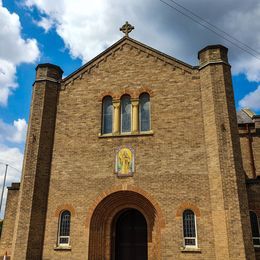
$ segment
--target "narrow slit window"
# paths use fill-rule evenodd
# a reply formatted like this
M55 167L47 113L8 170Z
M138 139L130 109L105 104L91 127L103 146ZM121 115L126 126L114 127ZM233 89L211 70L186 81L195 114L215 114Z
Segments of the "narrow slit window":
M70 243L70 227L71 215L69 211L63 211L60 216L59 230L59 234L58 243L60 245L69 245Z
M251 211L250 210L250 215L251 227L253 239L253 243L255 247L260 247L260 235L259 220L255 212Z
M132 110L131 104L131 100L129 95L123 95L121 99L121 132L123 133L127 133L131 132L131 108Z
M197 246L197 242L196 225L196 218L194 212L191 210L188 209L183 212L183 226L184 246L187 247L195 247Z
M145 93L144 93L140 95L139 100L139 110L140 126L140 130L141 132L145 131L149 131L151 129L150 118L150 98L149 94Z
M103 108L102 123L102 134L105 134L112 133L112 128L113 114L113 110L112 97L108 96L107 96L103 99L102 110Z

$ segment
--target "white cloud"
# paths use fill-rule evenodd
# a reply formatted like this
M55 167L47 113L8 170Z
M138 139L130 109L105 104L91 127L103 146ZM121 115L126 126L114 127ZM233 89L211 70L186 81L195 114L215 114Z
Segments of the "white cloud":
M52 20L45 17L42 17L41 20L37 21L34 22L38 25L38 26L43 28L46 34L53 26L53 24L54 24Z
M0 145L0 161L7 164L10 164L10 167L14 166L13 167L20 171L22 170L23 156L23 155L19 149L17 148L11 148L5 145L1 144ZM13 174L9 176L12 180L17 177L17 174ZM16 180L19 181L19 180L20 179Z
M2 1L0 0L0 47L0 105L7 105L9 95L11 94L14 89L18 87L16 80L16 69L18 65L24 62L27 63L35 62L39 55L39 50L35 39L23 39L21 31L21 25L19 20L19 16L13 13L11 14L7 9L2 6ZM20 148L24 144L27 127L25 119L14 120L12 124L9 124L0 119L0 178L2 181L5 170L5 164L9 164L6 181L6 186L10 186L12 182L19 182L22 170L23 154L21 150L17 147L12 147L17 144ZM0 217L3 217L3 210L5 206L6 196L6 190L5 188L4 201L0 215ZM2 188L3 182L0 180L0 191Z
M27 130L27 124L25 120L26 119L18 119L17 121L15 120L13 124L15 130L13 134L10 139L13 142L20 143L25 141L26 134Z
M16 68L14 64L8 61L1 59L0 60L0 105L6 105L8 100L8 97L11 93L17 86L15 75L16 73Z
M54 5L51 0L45 1L27 0L26 5L31 8L35 6L51 20L55 23L57 34L62 38L72 57L76 57L82 59L84 62L98 54L121 37L118 28L124 21L122 12L125 4L118 0L114 0L110 2L102 0L98 0L90 3L84 0L68 1L57 0ZM137 2L137 0L133 0L132 3Z
M16 68L19 64L24 63L31 63L36 61L39 56L39 50L35 39L23 39L21 31L21 24L18 15L14 13L10 13L7 8L3 7L0 1L0 40L1 38L0 45L0 105L7 105L8 97L17 86L16 79Z
M6 183L5 187L10 186L12 182L20 182L21 172L22 172L23 154L21 150L17 147L11 147L14 145L20 144L20 146L24 144L27 127L27 122L23 119L14 120L13 124L8 124L4 122L4 121L0 119L0 181L0 190L2 190L3 182L3 178L5 170L5 165L8 164L8 168L7 174ZM5 207L6 197L7 193L5 188L3 204L1 213L0 214L0 218L4 217L3 216L3 210Z
M21 26L18 14L10 13L7 8L0 6L0 27L1 25L0 36L1 39L0 44L0 55L1 59L11 62L15 64L18 64L22 62L35 62L39 54L39 49L38 51L37 43L35 39L23 39L21 35Z
M243 73L248 77L246 78L250 81L260 82L260 57L259 55L259 60L255 58L242 56L242 57L235 62L232 68L233 73L237 74L242 73Z
M32 7L36 4L37 4L37 8L43 13L47 12L45 13L51 14L51 16L54 16L62 14L63 12L66 0L55 0L57 1L49 0L26 0L24 1L27 6Z
M242 108L249 108L253 110L254 111L259 111L260 109L260 85L259 85L256 90L251 92L244 97L244 98L239 101L239 106Z
M13 124L8 124L4 122L0 118L0 144L7 141L9 142L16 143L23 143L25 140L27 128L27 124L25 120L26 119L19 119L14 121ZM1 157L0 159L1 161Z
M117 28L127 20L137 28L132 34L133 37L143 42L169 54L195 65L198 63L196 55L199 50L209 44L221 43L230 47L230 51L231 63L236 74L245 73L249 80L259 81L259 63L253 60L251 56L244 53L240 50L226 42L209 31L192 22L172 9L158 1L138 0L128 0L124 1L118 0L98 0L94 1L78 0L58 0L54 1L50 0L24 0L26 5L30 8L36 7L42 14L53 22L57 33L63 40L65 45L69 50L72 57L76 57L81 59L85 62L99 53L122 36ZM256 50L260 50L260 29L259 25L260 15L260 5L259 0L251 0L249 3L241 0L227 0L212 1L209 7L207 0L186 0L180 3L237 38L241 41L246 43ZM169 5L174 3L169 1Z
M249 81L260 82L260 31L259 27L260 13L260 1L251 1L251 4L239 8L239 6L229 11L229 15L224 18L222 22L223 27L238 39L248 46L241 45L238 41L238 43L242 48L246 49L254 55L258 57L258 59L242 51L239 55L233 55L233 71L235 74L244 73ZM250 48L249 50L248 45Z
M21 174L22 171L23 155L19 149L17 148L11 148L2 144L0 144L0 180L1 178L0 185L0 190L2 190L3 184L3 179L5 171L5 164L9 165L7 169L6 183L5 187L10 186L12 182L20 182ZM3 213L5 208L6 202L7 193L7 189L5 188L5 192L4 193L2 209L0 214L0 218L3 218Z

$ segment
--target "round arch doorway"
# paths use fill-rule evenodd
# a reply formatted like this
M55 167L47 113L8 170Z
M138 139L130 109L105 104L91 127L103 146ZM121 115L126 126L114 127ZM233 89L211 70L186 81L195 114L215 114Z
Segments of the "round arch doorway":
M148 260L148 250L147 227L147 223L145 218L142 213L135 209L127 209L122 211L114 217L113 234L114 234L112 243L113 247L112 252L112 260Z
M116 190L115 188L106 192L103 192L93 204L93 205L89 210L86 222L86 226L89 230L88 259L94 260L107 259L115 260L115 244L116 230L115 226L119 217L125 212L131 209L137 210L145 218L147 227L147 251L148 259L161 259L161 229L165 227L165 221L160 208L158 204L150 195L138 188L138 190L129 185L127 190Z

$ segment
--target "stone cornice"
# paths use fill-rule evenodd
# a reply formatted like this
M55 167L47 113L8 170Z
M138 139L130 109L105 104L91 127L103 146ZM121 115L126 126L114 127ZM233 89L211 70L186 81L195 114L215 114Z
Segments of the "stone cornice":
M198 69L200 70L204 68L209 65L224 64L230 67L232 66L228 63L222 60L217 60L215 61L211 61L201 64Z
M33 85L34 87L35 83L42 82L47 82L58 83L62 82L60 80L56 80L52 78L48 77L44 78L38 78L38 79L34 81Z

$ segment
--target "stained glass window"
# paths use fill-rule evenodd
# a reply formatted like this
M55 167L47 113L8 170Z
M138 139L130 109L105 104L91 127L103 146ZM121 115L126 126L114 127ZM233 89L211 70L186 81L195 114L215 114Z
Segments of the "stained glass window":
M253 239L253 243L255 247L260 247L260 237L259 222L258 218L255 212L251 211L250 212L251 227Z
M103 100L103 112L102 129L102 133L105 134L112 133L112 126L113 110L112 97L108 96L106 96Z
M184 244L186 246L197 246L196 235L196 229L195 216L192 210L191 210L188 209L183 212L183 226Z
M69 211L63 211L61 214L60 218L59 235L59 244L62 245L69 245L70 239L70 221L71 215Z
M132 110L131 104L131 100L129 95L123 95L121 99L121 132L123 133L127 132L131 132L131 108Z
M140 127L140 131L149 131L150 129L150 98L149 94L145 93L144 93L140 95L139 100L139 113Z

